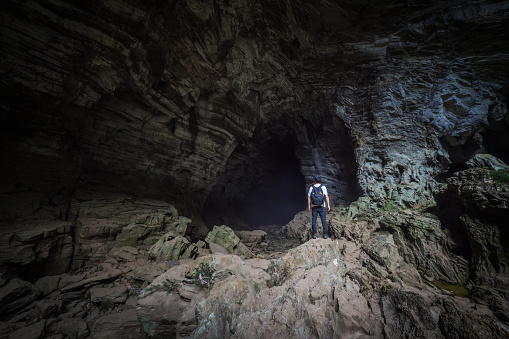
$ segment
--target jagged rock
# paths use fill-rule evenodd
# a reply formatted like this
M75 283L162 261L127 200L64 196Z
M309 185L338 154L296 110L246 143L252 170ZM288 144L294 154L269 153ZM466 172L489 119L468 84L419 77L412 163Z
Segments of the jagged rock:
M133 309L132 309L118 313L110 314L97 319L90 331L90 337L96 339L107 339L116 338L135 339L143 337L143 331L135 310Z
M45 296L57 290L61 276L59 275L54 275L52 276L46 276L39 279L35 284L35 286L41 290L43 296Z
M157 242L164 230L165 231L184 236L187 230L187 226L191 221L190 219L179 216L177 221L173 221L174 217L173 215L161 214L159 215L151 215L149 220L137 220L136 223L129 225L123 228L116 238L116 245L119 246L126 246L124 245L134 246L142 244L147 245L152 245Z
M232 229L224 225L220 226L214 226L213 230L209 232L205 240L209 245L212 243L216 244L226 249L228 253L243 256L247 258L251 258L254 256L251 252L240 240Z
M476 168L488 168L497 171L509 171L509 165L505 164L502 160L499 159L490 154L476 154L473 158L469 159L466 163L469 167Z
M86 286L91 286L97 283L104 281L111 280L123 274L123 271L119 269L115 269L110 271L98 274L76 282L75 283L71 283L67 285L62 284L62 279L60 282L59 286L62 285L60 288L62 292L68 292L84 288Z
M287 237L292 238L298 239L302 241L306 241L310 239L311 229L311 213L308 211L304 211L297 213L291 221L285 225L286 233ZM319 236L323 234L321 227L317 227Z
M149 255L157 261L163 261L183 259L192 258L196 257L197 253L197 246L189 242L186 238L181 235L176 234L170 231L160 238L149 250Z
M439 319L439 325L442 331L448 335L448 337L465 338L486 338L488 339L503 338L507 337L509 330L507 326L500 324L493 324L493 319L486 314L481 312L475 308L467 308L463 305L455 303L451 301L445 301L444 304L445 311L441 315Z
M158 337L176 337L181 326L189 325L187 318L181 319L186 313L185 309L191 305L177 294L168 294L165 292L155 292L145 296L140 296L137 303L137 315L144 328L144 333L153 338Z
M0 235L0 260L2 268L7 273L10 269L5 265L15 265L26 266L31 264L31 268L33 276L42 275L51 275L63 273L67 270L72 256L72 239L70 235L71 223L62 221L43 221L19 224L11 231L3 229Z
M40 319L48 319L59 314L62 307L62 302L61 302L57 300L52 300L44 299L39 301L38 301L35 306L36 314L37 318Z
M128 290L126 286L103 287L99 286L94 286L89 290L90 294L90 301L99 303L105 301L110 301L113 303L123 303L127 300L128 296Z
M22 328L10 333L8 337L10 339L35 339L44 338L44 332L46 320L43 320L36 323Z
M47 332L51 334L60 334L66 337L73 336L79 338L86 338L89 333L86 321L80 318L71 318L69 319L64 319L57 322L47 327Z
M384 326L384 334L391 338L445 338L441 332L438 325L434 319L429 307L423 297L415 293L402 291L392 290L381 298L381 308L387 322Z
M389 271L395 271L403 262L403 258L399 255L398 248L394 242L394 238L392 234L376 234L366 241L365 241L362 248L365 252L379 264Z
M15 312L26 306L39 298L41 291L31 283L15 278L10 281L0 289L0 316L5 317L11 317L15 315Z
M394 241L397 245L397 249L402 255L406 262L417 268L423 277L431 281L438 280L454 283L464 284L468 278L468 271L467 267L458 265L458 261L453 261L446 247L447 238L441 227L440 221L431 215L418 215L414 213L408 213L396 211L383 214L379 220L381 228L387 230L394 234L389 237L394 237Z

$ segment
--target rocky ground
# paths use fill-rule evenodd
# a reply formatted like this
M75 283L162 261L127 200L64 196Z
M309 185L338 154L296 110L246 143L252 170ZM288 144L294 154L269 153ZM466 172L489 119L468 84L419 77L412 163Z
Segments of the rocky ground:
M234 231L226 226L216 226L202 241L192 242L185 234L189 219L181 217L170 205L109 196L108 204L79 195L79 211L69 229L82 225L72 234L66 234L65 225L52 231L48 223L39 229L23 230L10 235L4 232L2 254L4 273L0 282L0 338L141 338L145 337L234 338L503 338L509 337L509 311L506 230L492 218L497 213L507 213L508 183L493 179L493 158L482 156L474 159L480 162L450 178L440 194L469 203L460 218L471 247L469 252L461 251L460 238L452 236L442 213L431 214L423 205L406 211L388 206L378 207L367 199L361 199L348 207L334 208L327 218L332 239L309 239L309 211L300 212L288 225L269 225L253 231ZM69 258L47 245L67 236L82 241ZM35 267L34 263L45 269L15 276L13 267ZM36 277L46 272L58 272L55 267L67 261L68 271ZM486 222L482 213L473 213L474 205L489 212L491 222ZM118 210L122 206L123 220L112 212ZM477 198L459 199L467 194L474 194ZM472 193L470 189L475 182L477 189ZM498 174L508 170L502 166Z

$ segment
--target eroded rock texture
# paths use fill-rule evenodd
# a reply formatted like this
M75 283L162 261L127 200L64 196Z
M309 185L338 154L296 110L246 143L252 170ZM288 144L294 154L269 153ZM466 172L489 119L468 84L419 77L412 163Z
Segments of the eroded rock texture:
M263 149L285 139L299 164L298 172L307 179L317 172L323 176L335 204L355 200L361 192L379 200L393 199L403 206L431 199L436 176L446 172L449 164L463 163L481 149L507 160L507 122L502 119L506 113L507 79L507 2L480 2L384 3L316 2L196 1L157 2L101 1L83 4L48 1L6 1L2 3L2 140L3 202L19 195L41 193L40 199L52 198L59 191L83 186L169 198L187 216L200 217L206 200L230 216L257 186L264 185L272 166L263 162ZM293 181L305 193L304 179ZM295 213L303 206L296 203L292 208Z
M509 334L507 196L509 117L507 112L509 49L509 3L505 1L415 1L205 0L165 1L101 0L82 2L47 0L5 0L0 3L0 293L0 336L120 337L163 336L215 337L283 335L301 337L465 337L502 338ZM309 242L269 262L250 258L266 241L253 242L248 249L232 229L248 231L263 223L266 230L278 224L276 233L304 241L309 240L309 215L304 212L306 187L314 174L320 174L335 207L329 218L332 242ZM218 270L214 288L207 292L198 283L208 277L195 276L196 258ZM442 284L467 291L471 300L443 293ZM424 212L424 207L436 205L433 215Z

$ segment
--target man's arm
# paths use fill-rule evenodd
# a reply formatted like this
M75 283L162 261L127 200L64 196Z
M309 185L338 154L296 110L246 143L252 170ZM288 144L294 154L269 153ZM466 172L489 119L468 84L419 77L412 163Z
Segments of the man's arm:
M310 207L311 199L309 195L307 199L308 201L308 210L311 211L311 205Z
M330 204L329 197L327 194L325 197L327 202L328 210L329 212L331 208ZM308 199L309 201L309 198Z

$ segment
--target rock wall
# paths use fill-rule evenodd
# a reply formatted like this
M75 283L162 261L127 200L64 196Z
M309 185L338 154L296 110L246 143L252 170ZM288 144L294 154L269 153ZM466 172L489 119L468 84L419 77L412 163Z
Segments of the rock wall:
M448 2L434 1L424 6L416 2L402 4L333 2L281 1L262 3L249 0L227 1L144 2L106 0L83 4L48 1L4 1L0 6L2 25L1 103L2 111L2 202L35 191L54 197L56 192L84 187L134 193L171 200L185 215L200 218L205 201L214 186L224 187L221 175L229 176L239 167L250 167L263 147L283 135L292 138L301 173L308 180L318 171L330 187L334 204L351 202L363 193L383 202L388 199L407 206L431 199L436 176L446 172L449 164L461 163L480 150L507 155L507 147L487 137L494 130L503 141L508 136L506 100L507 94L507 2ZM240 186L240 196L230 192L232 201L246 195L253 184ZM251 178L238 175L239 183Z

